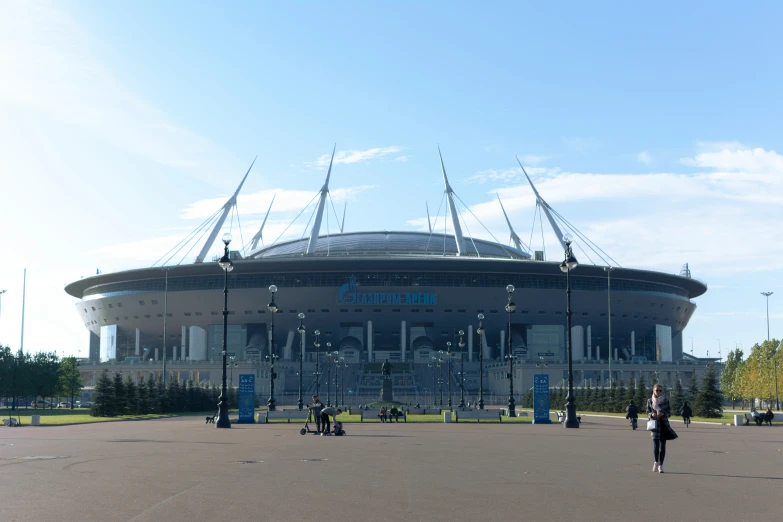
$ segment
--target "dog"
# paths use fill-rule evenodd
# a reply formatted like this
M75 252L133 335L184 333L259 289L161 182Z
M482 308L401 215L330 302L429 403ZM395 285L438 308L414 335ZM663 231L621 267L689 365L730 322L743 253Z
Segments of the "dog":
M206 416L206 424L213 423L214 425L215 421L215 420L218 414L216 413L215 415L211 416Z

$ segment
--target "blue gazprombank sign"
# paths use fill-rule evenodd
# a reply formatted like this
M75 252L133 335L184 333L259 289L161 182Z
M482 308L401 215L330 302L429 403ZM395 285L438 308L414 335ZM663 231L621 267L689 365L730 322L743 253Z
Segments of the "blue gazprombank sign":
M348 282L342 285L338 290L338 303L349 305L437 305L437 294L428 292L420 293L373 292L365 292L357 291L356 282L355 278L351 277Z
M238 423L254 423L255 401L255 374L241 374L239 377L239 414Z
M533 398L534 406L534 418L533 423L546 424L551 423L550 414L550 401L549 378L549 374L536 374L534 377Z

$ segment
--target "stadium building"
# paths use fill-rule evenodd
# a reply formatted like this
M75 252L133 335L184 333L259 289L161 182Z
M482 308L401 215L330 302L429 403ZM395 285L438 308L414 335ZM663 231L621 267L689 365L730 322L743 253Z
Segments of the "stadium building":
M229 276L227 351L239 373L255 372L262 390L268 385L270 360L277 363L277 388L282 395L298 392L299 354L303 357L305 389L309 392L327 381L351 394L373 396L379 388L379 363L388 360L394 365L396 390L407 397L424 397L445 385L434 369L451 355L452 373L443 378L458 389L461 374L468 394L473 396L478 386L479 356L483 356L485 390L501 394L507 385L505 370L509 348L515 357L516 388L529 389L533 373L546 371L554 385L566 378L566 277L557 261L545 261L541 252L528 252L506 218L514 247L463 235L454 195L443 167L444 197L450 209L452 234L375 231L320 235L320 227L329 192L331 168L319 193L309 237L258 247L263 225L246 251L229 251L234 267ZM242 184L216 215L211 233L194 263L99 274L67 284L66 291L79 300L75 310L90 333L90 363L82 367L89 385L102 368L116 368L136 380L161 377L165 358L167 376L218 383L220 376L224 271L214 262L204 261L241 189ZM628 381L648 372L664 373L660 380L687 378L704 365L683 351L682 333L696 309L693 299L707 292L706 284L690 277L687 267L679 275L621 267L610 261L604 266L581 264L570 273L573 312L571 332L576 381L601 385L610 379ZM539 204L563 248L567 240L561 229L566 221L544 201L528 178ZM272 314L268 309L270 284L277 286L273 341ZM514 285L515 311L506 314L507 285ZM342 370L342 384L327 376L332 368ZM484 336L477 336L478 314L483 314ZM590 248L589 240L577 232L580 244ZM305 333L298 332L302 312Z

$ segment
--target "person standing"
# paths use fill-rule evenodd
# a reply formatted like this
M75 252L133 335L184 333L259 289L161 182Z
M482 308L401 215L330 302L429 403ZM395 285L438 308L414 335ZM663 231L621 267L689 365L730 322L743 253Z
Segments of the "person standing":
M336 423L336 419L337 415L341 414L343 410L332 407L325 407L321 412L322 426L323 430L322 432L322 436L327 436L332 435L331 430L330 419L330 415Z
M319 435L322 431L321 430L322 418L321 414L324 406L321 402L319 397L313 394L312 399L312 405L310 408L312 413L316 420L317 432Z
M668 420L671 415L671 408L668 398L665 396L663 388L660 384L655 384L653 388L653 395L647 402L646 412L649 419L656 421L655 425L655 429L650 430L654 446L654 460L653 472L663 473L663 464L666 453L666 442L677 438L676 433L672 430Z

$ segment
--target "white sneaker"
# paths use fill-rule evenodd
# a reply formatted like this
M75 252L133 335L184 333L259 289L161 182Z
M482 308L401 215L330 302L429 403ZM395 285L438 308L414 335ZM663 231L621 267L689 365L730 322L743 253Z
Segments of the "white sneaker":
M662 464L658 466L658 472L660 473L664 473L664 471L662 465Z
M658 462L655 462L653 468L652 472L659 472L659 466Z

